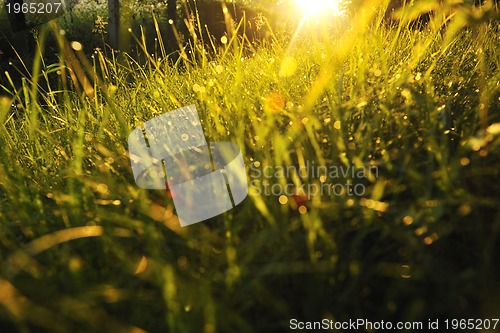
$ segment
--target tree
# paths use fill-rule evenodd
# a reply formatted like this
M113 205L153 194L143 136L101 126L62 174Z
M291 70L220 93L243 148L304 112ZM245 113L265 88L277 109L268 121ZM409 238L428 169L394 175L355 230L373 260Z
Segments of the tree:
M116 49L120 49L120 5L119 0L108 0L108 16L109 38L109 42L111 47Z
M12 46L18 53L24 56L33 52L35 46L33 37L30 31L27 23L26 18L22 10L20 10L16 13L14 9L15 4L22 6L24 0L8 0L5 2L9 5L10 11L8 13L8 17L10 24L12 32L15 34L11 40Z
M177 23L177 0L167 0L167 19L169 23L170 24L174 25L167 28L166 41L166 45L168 49L167 52L170 53L176 50L177 48L176 38L173 32L173 27L176 23Z
M167 19L172 20L175 22L176 22L177 16L177 0L168 0L167 3Z
M16 13L14 9L14 4L19 4L19 6L22 6L23 2L23 0L7 0L7 4L9 5L10 10L8 13L8 17L10 22L11 28L13 32L17 32L28 29L27 28L26 19L24 14L22 10L20 10Z

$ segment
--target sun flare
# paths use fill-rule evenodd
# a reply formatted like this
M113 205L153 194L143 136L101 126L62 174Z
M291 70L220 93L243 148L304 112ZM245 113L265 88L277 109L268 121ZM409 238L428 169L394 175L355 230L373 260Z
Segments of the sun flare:
M345 13L342 7L342 0L296 0L297 4L304 13L309 16L317 16L321 14L326 14L336 16L341 16Z

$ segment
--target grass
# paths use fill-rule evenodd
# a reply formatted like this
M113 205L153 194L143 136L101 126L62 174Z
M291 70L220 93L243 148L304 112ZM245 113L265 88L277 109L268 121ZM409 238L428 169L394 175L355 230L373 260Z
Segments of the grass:
M352 319L424 321L431 318L498 318L500 289L497 253L500 248L499 169L500 40L496 24L464 8L444 27L439 17L423 30L409 29L405 22L393 27L383 22L382 15L361 10L342 26L306 22L294 36L284 35L256 43L242 37L243 23L230 32L226 45L196 40L174 60L159 48L144 63L100 49L86 56L78 43L68 43L54 24L39 31L39 45L52 33L61 48L59 63L45 63L41 48L21 86L4 86L0 101L1 139L0 172L0 330L7 332L288 332L290 320ZM163 191L143 190L134 184L127 152L127 137L131 130L150 118L188 104L196 104L208 141L233 141L240 146L251 177L256 166L304 166L306 161L324 166L377 166L378 176L359 179L348 176L337 181L364 184L364 195L294 196L284 198L256 194L267 185L262 177L251 187L249 197L235 209L213 219L180 229L172 202ZM318 177L291 177L295 185L318 184ZM6 81L17 73L6 72ZM202 35L193 27L193 37ZM286 181L272 178L271 184ZM138 44L147 45L139 35Z

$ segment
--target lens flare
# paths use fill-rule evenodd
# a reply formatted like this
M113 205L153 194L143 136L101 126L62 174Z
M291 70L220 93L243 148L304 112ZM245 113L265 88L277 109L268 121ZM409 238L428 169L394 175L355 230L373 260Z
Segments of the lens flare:
M324 14L336 16L342 16L344 13L344 9L342 5L342 0L296 0L297 4L304 13L308 16L316 16Z

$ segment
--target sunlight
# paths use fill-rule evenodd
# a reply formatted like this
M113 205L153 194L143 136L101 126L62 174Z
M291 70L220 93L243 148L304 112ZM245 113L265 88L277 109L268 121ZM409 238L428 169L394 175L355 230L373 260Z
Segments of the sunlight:
M341 16L345 13L342 4L342 0L296 0L297 5L304 11L305 15L310 16L318 16L321 14L326 14L336 16Z

